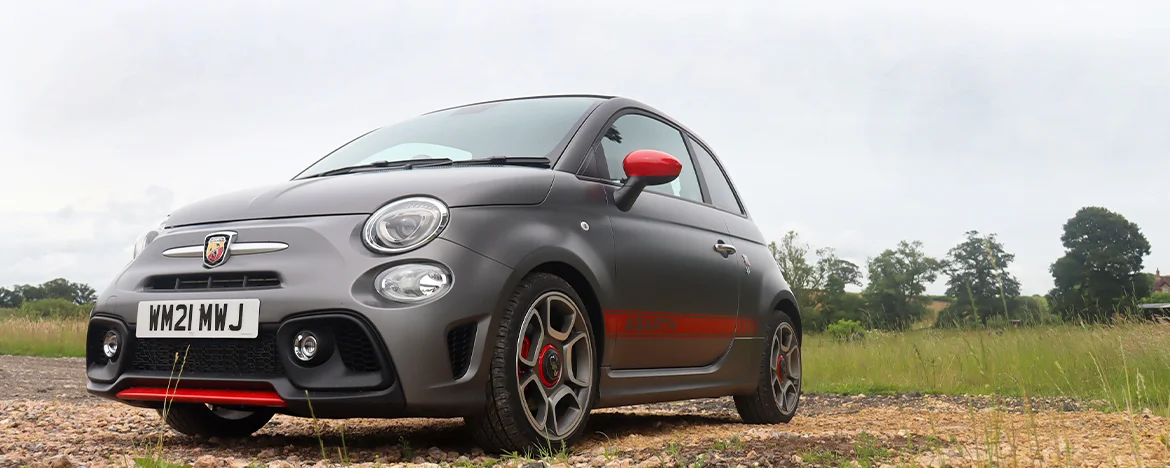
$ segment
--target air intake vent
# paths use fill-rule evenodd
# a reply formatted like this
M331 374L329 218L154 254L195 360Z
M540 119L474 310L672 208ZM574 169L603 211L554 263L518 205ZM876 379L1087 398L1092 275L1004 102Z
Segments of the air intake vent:
M476 323L471 323L454 328L448 332L447 341L449 356L453 377L458 379L464 376L469 368L477 325Z
M166 275L154 276L148 279L145 286L146 291L211 290L244 290L277 288L281 286L281 280L275 272L239 272L235 273L213 273L177 275Z
M131 365L133 370L156 372L175 373L178 378L203 374L234 376L273 376L283 374L283 368L279 361L275 344L275 330L270 328L262 331L255 340L219 339L142 339L136 341ZM181 366L182 374L178 375Z
M348 369L358 372L372 372L382 370L373 344L363 330L354 321L335 321L336 342L343 362Z

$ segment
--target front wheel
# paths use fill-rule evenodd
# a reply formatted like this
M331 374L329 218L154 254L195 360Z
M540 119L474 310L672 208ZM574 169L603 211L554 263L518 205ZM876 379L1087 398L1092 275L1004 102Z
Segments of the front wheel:
M475 440L486 452L536 452L542 447L556 450L571 443L583 431L595 398L598 381L595 344L590 321L578 293L562 278L546 273L533 273L523 279L503 312L499 329L494 341L489 373L488 403L483 414L466 419Z
M752 394L735 396L734 400L737 410L744 422L751 424L773 424L789 422L796 414L801 396L802 372L800 341L796 332L793 320L784 312L775 311L771 319L771 334L767 342L760 366L757 389Z

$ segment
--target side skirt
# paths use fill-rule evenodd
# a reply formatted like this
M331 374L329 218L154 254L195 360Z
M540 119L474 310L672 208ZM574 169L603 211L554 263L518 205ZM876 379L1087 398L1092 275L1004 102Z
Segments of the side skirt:
M595 408L603 408L703 398L713 398L753 392L756 386L760 356L766 340L759 337L735 338L728 350L720 360L708 366L687 368L620 370L612 370L607 367L601 368L601 379L599 383L599 398Z

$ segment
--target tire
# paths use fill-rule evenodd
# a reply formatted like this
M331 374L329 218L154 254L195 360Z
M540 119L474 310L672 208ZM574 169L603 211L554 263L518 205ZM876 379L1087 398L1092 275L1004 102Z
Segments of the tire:
M497 334L489 344L492 354L488 371L487 404L483 413L465 419L474 439L485 452L539 453L542 448L557 451L572 444L584 430L591 410L596 400L599 372L594 335L587 311L578 293L563 279L552 274L536 272L523 278L502 313ZM557 414L555 420L547 416Z
M783 311L775 311L769 321L768 327L769 333L760 361L757 388L753 393L746 395L738 395L733 398L737 411L746 424L770 424L787 423L791 421L799 409L802 386L801 340L797 335L794 321ZM778 375L776 369L781 371Z
M223 408L213 409L204 404L181 403L173 403L164 416L162 408L158 410L159 414L172 429L185 435L192 436L231 438L240 438L247 437L259 430L268 423L275 413L271 410L265 409L259 409L247 411L239 411Z

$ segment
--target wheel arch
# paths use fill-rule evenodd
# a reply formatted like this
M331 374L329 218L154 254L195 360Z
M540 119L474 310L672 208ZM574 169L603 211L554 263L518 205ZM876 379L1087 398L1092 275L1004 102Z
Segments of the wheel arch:
M594 335L595 348L598 354L597 361L603 365L608 354L609 341L606 337L603 310L603 304L605 300L603 286L586 261L569 251L554 247L545 247L535 251L517 266L509 283L514 286L523 278L534 272L541 272L555 275L565 280L577 292L584 304Z
M798 339L803 340L801 317L799 307L793 293L786 289L779 292L772 301L772 305L770 310L784 312L793 320Z
M586 314L594 331L594 340L598 356L598 362L603 362L605 355L605 338L604 319L601 305L592 285L585 275L569 264L558 261L549 261L536 266L528 272L542 272L555 275L565 280L578 294L584 303L586 310Z

